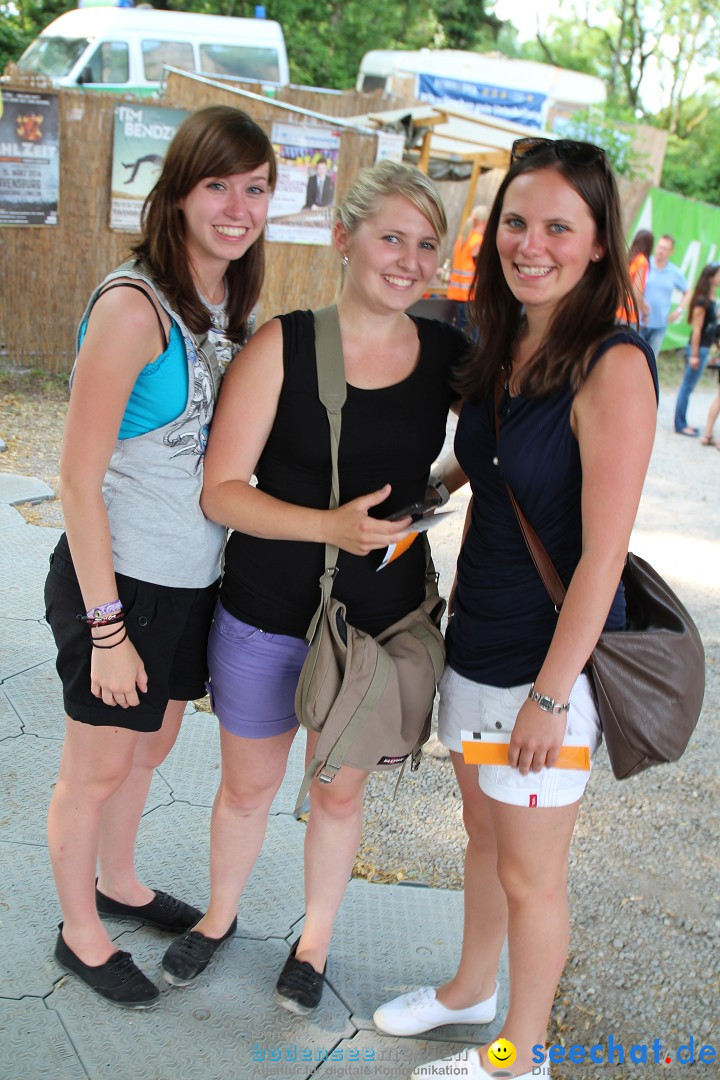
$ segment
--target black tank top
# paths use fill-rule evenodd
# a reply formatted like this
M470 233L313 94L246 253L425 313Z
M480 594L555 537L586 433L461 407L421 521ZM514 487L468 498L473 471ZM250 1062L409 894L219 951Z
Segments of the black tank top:
M389 498L373 512L381 518L423 497L430 468L443 446L448 410L455 395L449 383L454 369L469 348L465 339L447 324L418 317L416 324L420 346L419 364L405 380L383 389L365 390L349 386L343 413L339 457L340 504L376 490L388 482L393 486ZM311 311L297 311L280 317L283 333L284 380L275 420L256 471L259 489L284 501L318 509L328 508L331 476L329 427L326 412L318 398L313 315ZM225 608L236 617L267 632L303 637L320 600L319 581L324 565L324 545L304 542L262 539L234 531L227 544L221 599ZM360 557L341 551L333 596L346 603L349 622L373 636L420 604L424 594L425 547L416 541L404 555L377 574L383 551Z

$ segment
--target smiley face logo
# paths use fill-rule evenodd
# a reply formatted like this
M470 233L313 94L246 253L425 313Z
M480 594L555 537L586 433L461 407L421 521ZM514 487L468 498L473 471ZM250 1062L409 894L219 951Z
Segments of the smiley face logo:
M514 1045L508 1039L500 1038L490 1045L487 1051L487 1056L490 1063L499 1067L507 1067L513 1064L516 1058L516 1050Z

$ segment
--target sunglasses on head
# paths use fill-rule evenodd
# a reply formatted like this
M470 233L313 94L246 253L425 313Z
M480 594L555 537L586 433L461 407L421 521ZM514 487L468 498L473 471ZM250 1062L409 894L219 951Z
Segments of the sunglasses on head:
M537 137L525 137L517 140L512 144L511 157L513 161L525 159L545 150L552 150L560 160L579 166L587 166L599 161L607 168L607 161L604 150L594 144L572 140L554 140Z

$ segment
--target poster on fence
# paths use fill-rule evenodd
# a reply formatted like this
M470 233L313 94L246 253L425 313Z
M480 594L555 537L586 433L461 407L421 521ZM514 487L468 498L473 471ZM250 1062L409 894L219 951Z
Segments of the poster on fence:
M56 225L58 218L59 169L59 145L58 100L56 95L5 89L0 89L0 225L15 226L43 226Z
M158 179L168 146L178 128L188 114L187 110L139 105L118 105L115 110L111 188L110 229L117 231L139 232L141 212L145 199Z
M334 206L340 144L340 132L329 128L281 123L273 123L271 138L277 156L278 168L277 184L270 206L267 235L270 241L329 246L331 242L332 226L332 212Z

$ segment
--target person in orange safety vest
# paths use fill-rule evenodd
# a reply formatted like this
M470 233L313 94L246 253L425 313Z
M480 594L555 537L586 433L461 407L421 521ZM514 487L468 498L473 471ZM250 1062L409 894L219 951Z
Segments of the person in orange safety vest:
M458 235L454 248L452 260L452 267L447 294L448 298L457 302L455 322L459 329L464 329L468 322L466 307L468 301L472 299L471 288L475 270L475 262L484 234L489 209L484 204L474 207Z

